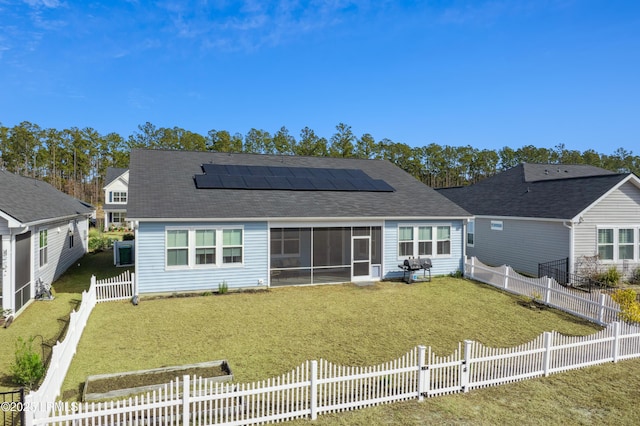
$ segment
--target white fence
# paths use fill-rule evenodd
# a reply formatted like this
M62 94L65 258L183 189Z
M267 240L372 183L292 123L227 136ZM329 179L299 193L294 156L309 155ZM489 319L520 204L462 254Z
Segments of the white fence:
M551 278L546 277L538 278L533 278L522 276L506 265L498 267L490 267L483 264L473 256L465 264L465 277L492 285L509 292L537 299L537 301L604 326L618 320L619 306L609 295L602 293L587 293L563 287Z
M436 356L429 347L419 346L397 359L374 367L351 367L335 365L327 361L308 361L284 375L260 382L231 384L212 383L200 378L185 376L144 395L130 398L99 403L62 403L53 405L49 416L40 412L27 417L26 425L106 424L219 425L246 425L303 418L315 419L319 414L344 411L407 399L416 399L454 393L537 377L592 365L640 357L640 327L613 321L620 309L613 301L601 296L595 300L572 293L548 279L534 279L520 276L507 267L491 268L472 259L466 265L466 275L512 292L538 298L550 305L600 323L611 322L606 328L590 336L565 336L555 332L545 332L531 342L512 348L491 348L470 340L460 343L454 354L444 357ZM31 393L26 402L38 403Z
M101 302L110 301L131 299L137 292L135 285L135 274L127 270L118 276L112 278L96 281L95 275L91 277L91 286L96 288L96 292L97 302Z
M65 337L62 342L58 341L53 347L49 367L41 385L38 390L25 396L25 403L37 409L32 410L33 418L46 417L51 410L60 394L61 387L68 370L87 321L93 309L98 302L131 298L135 291L135 274L126 271L118 277L98 281L92 275L89 289L83 292L79 309L70 313L69 325ZM27 413L26 425L30 424L31 413Z
M420 345L396 360L373 367L348 367L336 365L326 361L307 361L287 374L265 381L243 384L220 384L186 376L145 395L121 400L98 403L69 403L56 407L51 417L34 420L33 425L63 425L72 420L82 424L151 424L174 425L245 425L305 418L315 419L319 414L344 411L407 399L416 399L460 392L536 377L601 363L640 356L640 328L615 322L600 332L590 336L564 336L555 332L546 332L527 344L512 348L490 348L473 341L466 341L449 357L438 357L430 349Z

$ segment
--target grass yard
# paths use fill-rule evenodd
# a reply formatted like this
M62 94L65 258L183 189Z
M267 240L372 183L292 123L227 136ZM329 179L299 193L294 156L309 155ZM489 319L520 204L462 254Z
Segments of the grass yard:
M117 268L113 266L113 256L111 252L103 252L95 254L88 254L78 261L78 265L70 267L53 285L55 299L51 301L33 301L18 318L6 329L0 327L0 391L12 390L16 388L10 381L10 367L14 360L15 344L19 337L26 339L36 335L33 347L39 351L43 345L45 357L49 356L52 346L59 340L63 338L71 311L78 308L81 298L82 291L89 288L91 275L95 274L98 279L115 276L123 272L124 268Z
M126 302L103 303L94 309L63 387L63 396L70 401L77 398L87 375L157 367L222 359L228 359L237 381L261 380L284 373L306 360L323 358L348 365L370 365L394 359L419 344L430 345L438 354L447 355L464 339L473 339L492 346L512 346L531 340L542 332L554 329L567 334L580 335L591 334L600 328L554 310L530 310L518 304L519 299L481 284L450 278L436 278L433 282L420 284L382 283L369 287L350 285L280 288L265 292L142 300L138 307ZM328 425L521 424L640 424L640 411L635 409L640 393L640 359L607 364L536 379L449 396L391 404L350 412L320 416L317 421L300 420L290 423L296 425ZM64 330L64 319L80 299L80 292L87 287L92 272L100 278L118 275L123 269L112 267L110 253L100 253L83 258L80 266L71 270L55 283L56 297L55 301L33 303L9 329L0 329L0 389L14 388L4 384L17 337L41 334L48 343Z

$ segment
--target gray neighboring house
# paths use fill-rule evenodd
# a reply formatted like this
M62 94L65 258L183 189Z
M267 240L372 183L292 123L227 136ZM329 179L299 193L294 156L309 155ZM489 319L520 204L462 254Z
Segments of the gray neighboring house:
M63 193L45 182L0 170L0 252L2 256L2 269L0 287L0 304L3 309L9 309L17 315L25 308L29 301L33 299L37 290L35 284L39 278L44 283L50 284L87 252L89 219L94 211L92 206Z
M631 274L640 264L640 180L633 173L617 173L587 165L529 164L525 163L469 186L443 189L438 191L460 205L476 217L468 226L467 253L490 265L508 264L518 271L537 276L538 264L568 258L569 273L578 273L593 265L590 257L598 256L597 265L604 269L614 266L625 275Z
M128 187L129 175L129 170L126 168L119 168L109 167L106 172L106 176L104 189L104 198L105 202L103 206L104 216L104 231L108 231L110 227L131 227L131 224L126 220L127 214Z
M136 246L135 271L140 293L160 293L190 291L216 291L221 283L226 282L229 288L239 288L372 281L403 276L399 264L412 257L430 257L433 263L433 274L448 274L462 269L464 256L464 226L471 214L387 161L337 158L134 149L130 157L128 219L134 222Z

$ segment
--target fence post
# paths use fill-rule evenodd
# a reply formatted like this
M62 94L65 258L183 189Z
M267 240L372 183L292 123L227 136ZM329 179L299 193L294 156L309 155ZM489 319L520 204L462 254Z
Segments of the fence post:
M469 340L464 340L464 346L463 361L461 366L460 377L460 382L461 390L466 394L469 390L470 365L471 363L471 350L473 341Z
M23 410L21 414L21 419L24 425L25 426L33 426L34 421L34 417L38 412L37 410L33 410ZM34 405L32 398L31 391L29 394L25 395L23 401L25 407L33 407Z
M138 291L138 287L135 275L135 273L131 273L131 279L133 296L136 297L138 297L139 296Z
M475 278L475 256L471 257L471 263L470 274L471 274L470 278Z
M418 384L417 382L418 400L423 402L425 394L428 392L429 379L429 371L428 367L425 362L425 355L426 347L421 345L418 348Z
M604 310L605 306L606 296L603 292L600 295L600 303L598 315L598 321L601 325L605 323L604 320Z
M552 278L548 277L547 279L547 283L545 297L545 304L548 305L549 305L550 301L550 296L552 289Z
M614 338L612 350L612 354L613 362L617 363L619 355L620 337L620 322L617 321L613 323L614 331Z
M509 266L507 265L503 265L504 271L504 279L503 288L506 289L508 288L509 270Z
M552 332L544 332L544 347L545 349L543 363L543 373L546 378L549 374L550 364L551 358Z
M190 375L184 375L183 378L182 406L182 424L185 426L190 426Z
M93 288L96 294L96 300L99 300L100 298L98 294L97 293L96 279L95 275L92 275L90 281L90 287L89 291Z
M317 418L318 399L317 378L317 361L313 359L310 363L310 388L310 397L311 401L310 402L311 420L316 420Z

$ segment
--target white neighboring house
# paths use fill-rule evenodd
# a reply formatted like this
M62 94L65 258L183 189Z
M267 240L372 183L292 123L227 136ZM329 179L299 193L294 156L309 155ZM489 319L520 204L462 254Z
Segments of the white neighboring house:
M36 283L39 279L46 284L50 284L87 252L89 219L94 209L92 206L59 191L45 182L0 170L0 249L2 264L2 270L0 276L0 306L4 309L10 310L16 315L20 314L35 296L38 290Z
M108 231L111 226L117 227L124 227L131 228L131 224L126 220L127 214L128 191L129 179L129 170L125 168L114 168L110 167L107 169L106 182L104 187L105 197L105 202L103 207L104 215L104 230Z

